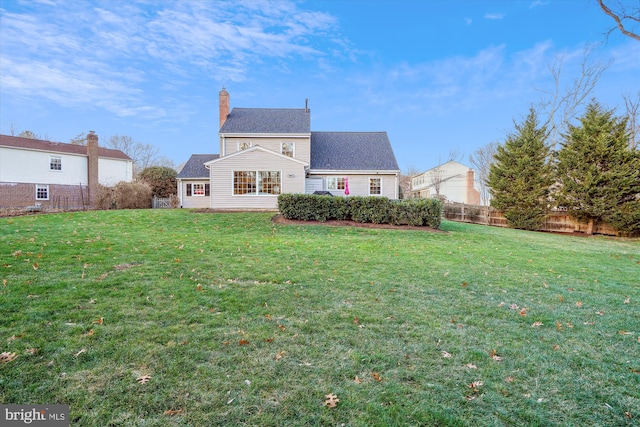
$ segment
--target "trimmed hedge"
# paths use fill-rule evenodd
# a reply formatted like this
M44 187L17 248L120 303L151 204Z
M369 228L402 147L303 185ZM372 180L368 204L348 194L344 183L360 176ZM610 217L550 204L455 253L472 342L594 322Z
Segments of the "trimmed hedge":
M429 226L433 228L440 228L443 205L440 200L434 199L390 200L388 198L372 196L334 197L326 195L298 194L287 193L278 196L278 207L281 214L287 219L324 221L331 220L351 220L363 223L374 223L378 224L387 223L398 225Z

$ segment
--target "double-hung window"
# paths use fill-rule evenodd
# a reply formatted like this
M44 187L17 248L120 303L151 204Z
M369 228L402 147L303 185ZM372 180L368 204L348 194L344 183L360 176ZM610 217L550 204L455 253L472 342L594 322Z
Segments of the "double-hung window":
M286 155L284 156L294 157L294 146L295 148L294 142L281 142L281 154Z
M187 183L186 186L186 190L187 196L210 196L210 184L200 183Z
M278 171L233 171L233 195L279 195L281 190L281 173Z
M62 157L60 156L50 156L50 170L55 171L61 171L62 169Z
M345 181L344 177L328 177L327 180L327 190L345 190Z
M369 178L369 194L372 195L380 195L381 193L381 179L379 178Z

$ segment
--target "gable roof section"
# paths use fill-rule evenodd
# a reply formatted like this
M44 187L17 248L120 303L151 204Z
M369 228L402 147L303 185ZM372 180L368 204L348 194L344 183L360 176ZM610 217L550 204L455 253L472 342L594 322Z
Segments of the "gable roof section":
M320 170L382 170L397 171L399 168L386 132L311 132L311 169Z
M221 157L215 158L208 162L207 161L207 166L217 162L221 162L226 160L237 156L241 156L255 151L259 151L283 158L283 159L301 164L301 165L308 166L307 163L295 158L287 156L277 152L270 150L259 145L257 145L250 148L244 150L238 151L228 155Z
M177 179L200 178L209 178L209 173L208 169L204 165L205 163L215 159L219 158L219 154L193 154L188 160L178 175L177 174Z
M310 134L310 110L300 109L281 109L259 108L234 108L229 114L225 122L220 130L220 134Z
M0 146L25 149L28 150L52 152L53 153L62 153L87 156L87 147L84 145L77 145L26 138L4 135L0 135ZM129 156L119 150L110 149L102 147L98 147L98 157L126 160L132 160Z

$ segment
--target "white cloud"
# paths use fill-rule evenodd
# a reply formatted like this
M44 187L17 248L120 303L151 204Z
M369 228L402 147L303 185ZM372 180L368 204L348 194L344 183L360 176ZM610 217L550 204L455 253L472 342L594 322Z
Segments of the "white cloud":
M486 19L493 20L499 20L503 19L505 15L500 13L488 13L484 15L485 20Z
M118 115L153 117L162 117L168 112L148 107L158 95L156 91L148 92L144 86L154 78L173 81L165 89L174 90L197 75L225 82L243 81L257 65L282 67L282 63L270 64L273 60L294 59L309 61L347 51L333 29L337 25L335 18L326 13L303 9L294 1L247 0L239 2L103 2L98 4L79 2L46 3L23 13L2 11L2 27L0 31L0 57L3 69L0 80L3 92L19 99L42 98L67 106L99 106ZM320 43L329 45L330 51Z

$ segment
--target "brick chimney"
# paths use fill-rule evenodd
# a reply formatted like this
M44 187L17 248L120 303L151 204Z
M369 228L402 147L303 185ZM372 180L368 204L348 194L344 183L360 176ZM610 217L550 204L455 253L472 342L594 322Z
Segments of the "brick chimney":
M222 127L226 120L229 113L230 98L229 94L224 87L219 93L219 104L220 124L220 128Z
M466 203L472 205L480 205L480 192L475 189L474 182L475 182L474 175L474 170L470 168L467 172L466 181L466 192L467 194L466 199Z
M88 172L88 205L94 208L97 197L99 179L98 178L98 137L93 130L88 132L87 139Z

